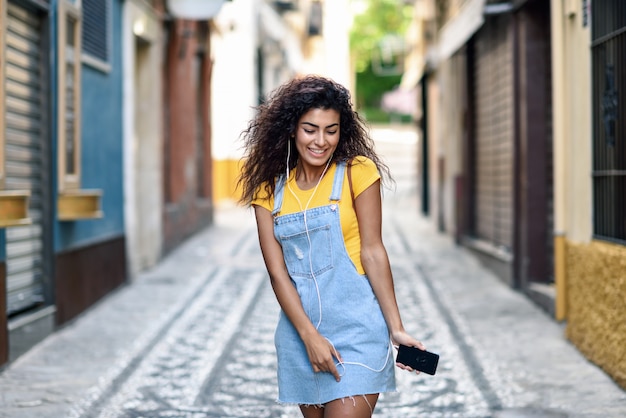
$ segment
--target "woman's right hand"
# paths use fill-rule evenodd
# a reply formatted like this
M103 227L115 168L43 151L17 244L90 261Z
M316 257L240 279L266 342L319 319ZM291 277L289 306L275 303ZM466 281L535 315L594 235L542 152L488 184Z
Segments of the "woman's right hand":
M335 357L339 362L343 361L340 354L331 343L330 341L317 332L308 337L303 339L314 373L323 372L327 372L332 374L338 383L341 379L341 376L340 376L335 363Z
M397 349L400 344L411 347L415 347L421 350L426 350L426 348L422 342L412 337L404 331L400 331L391 334L393 344ZM410 367L396 361L396 366L404 370L411 372L415 372L419 374L419 371L414 370Z

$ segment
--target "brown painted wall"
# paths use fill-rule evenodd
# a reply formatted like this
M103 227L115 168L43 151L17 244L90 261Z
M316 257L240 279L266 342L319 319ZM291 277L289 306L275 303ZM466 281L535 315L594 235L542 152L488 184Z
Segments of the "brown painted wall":
M193 63L197 49L196 30L196 25L192 22L176 20L172 23L167 54L166 73L167 96L166 101L168 108L168 146L165 157L169 159L168 185L166 198L168 202L180 202L185 194L191 191L189 182L193 179L195 168L194 158L195 146L194 142L197 126L195 119L198 89L195 83L193 71Z
M605 370L620 386L626 389L626 311L624 307L624 295L626 295L626 247L598 241L594 241L588 244L567 243L567 299L568 311L567 336L585 356Z
M125 239L122 237L71 251L61 253L56 256L55 284L56 288L56 316L57 324L62 324L77 316L108 293L126 281L126 270Z
M518 201L516 217L517 228L515 257L516 263L515 281L523 288L530 282L550 282L552 278L552 227L551 223L552 179L551 91L550 34L550 15L549 2L534 1L530 3L517 14L518 30L518 93L517 108L518 128L516 132L519 145L517 151L516 190Z
M201 171L202 177L201 185L198 190L200 196L207 199L212 199L213 194L212 167L212 157L211 146L212 140L211 111L211 87L212 65L210 45L210 25L206 26L206 48L201 59L200 78L199 82L200 100L199 99L202 131L202 149L198 152L202 154L204 166Z
M164 233L164 253L168 252L199 229L211 223L212 219L210 148L210 83L211 65L208 41L210 35L207 25L203 22L197 22L176 20L169 25L169 34L164 72L165 115L164 186L165 194Z
M8 326L6 313L7 309L6 303L7 297L6 291L7 287L6 278L6 262L0 262L0 366L4 365L8 360Z

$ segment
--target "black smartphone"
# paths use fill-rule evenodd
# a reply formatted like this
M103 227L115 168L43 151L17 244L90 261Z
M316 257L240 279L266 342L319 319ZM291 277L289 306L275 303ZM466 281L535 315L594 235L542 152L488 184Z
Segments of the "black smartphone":
M396 361L412 368L415 370L426 373L430 375L435 375L439 359L439 355L434 353L422 350L418 348L399 345Z

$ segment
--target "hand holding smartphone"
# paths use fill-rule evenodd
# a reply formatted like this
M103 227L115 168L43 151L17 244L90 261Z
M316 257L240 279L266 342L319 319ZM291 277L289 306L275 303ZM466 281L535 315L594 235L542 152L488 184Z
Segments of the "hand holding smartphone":
M396 361L412 368L415 370L426 373L430 375L435 375L439 359L439 355L431 352L425 351L415 347L410 347L402 345L399 345Z

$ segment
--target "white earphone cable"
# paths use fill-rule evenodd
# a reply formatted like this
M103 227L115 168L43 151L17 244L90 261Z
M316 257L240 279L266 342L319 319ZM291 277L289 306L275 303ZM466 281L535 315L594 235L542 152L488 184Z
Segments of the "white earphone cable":
M288 148L286 174L286 181L285 181L287 188L296 200L303 215L303 220L308 243L310 272L314 282L316 290L318 302L319 318L314 328L319 329L322 321L322 309L320 289L314 271L312 263L312 246L307 221L307 210L324 176L330 165L332 159L332 155L329 159L315 187L304 208L303 208L300 200L297 195L290 186L289 177L290 140L288 142ZM340 374L342 377L345 372L345 365L354 365L361 366L367 369L378 373L383 371L386 367L392 354L392 344L389 340L388 353L386 357L386 361L380 369L375 369L363 363L357 362L350 362L338 361L336 366L341 366L344 372ZM330 339L326 338L332 346L336 358L339 358L337 351L333 343Z
M322 313L321 296L318 283L314 271L312 263L312 245L309 232L307 220L307 211L310 204L322 180L330 165L332 159L332 155L329 159L312 193L303 209L301 202L296 194L289 185L289 167L288 163L290 155L290 142L288 142L287 172L286 173L286 184L288 189L298 203L300 209L303 214L303 220L308 243L309 257L309 264L310 270L315 286L317 295L318 303L319 317L315 328L318 329L322 321Z

